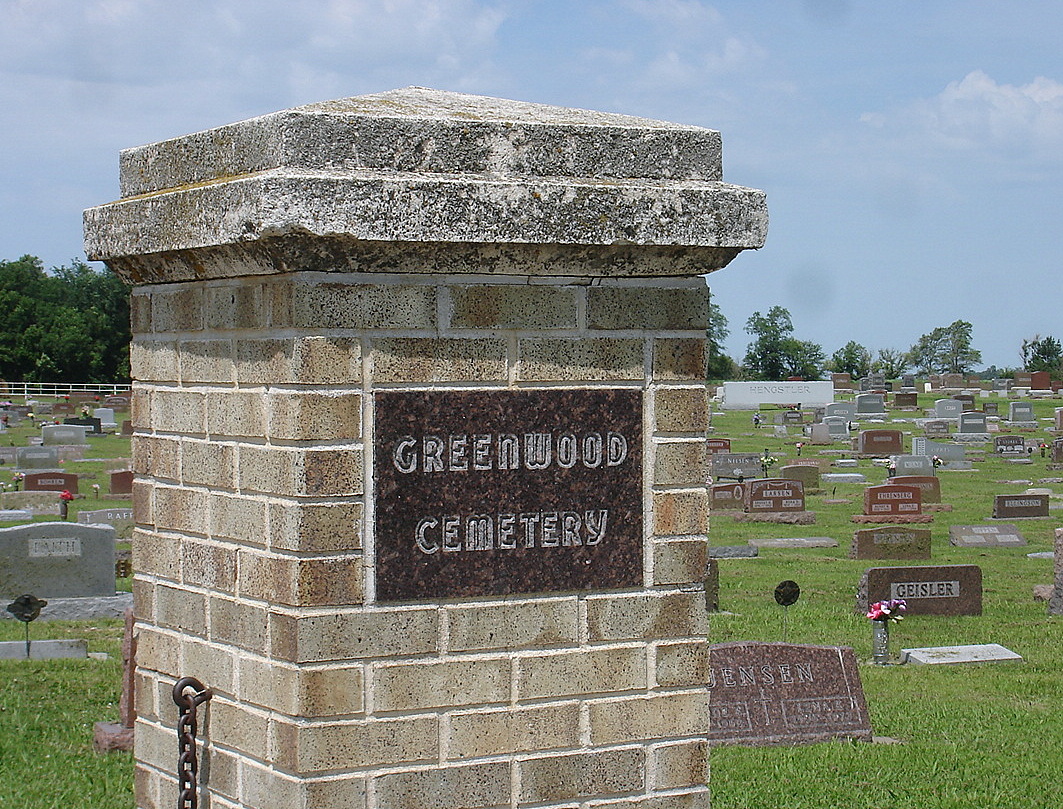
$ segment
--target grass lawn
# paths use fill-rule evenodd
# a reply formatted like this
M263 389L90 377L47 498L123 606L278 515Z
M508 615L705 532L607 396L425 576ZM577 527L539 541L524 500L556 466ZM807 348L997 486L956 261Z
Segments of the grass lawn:
M720 747L712 752L712 804L715 809L861 807L929 809L992 807L1040 809L1057 804L1054 789L1063 779L1063 617L1048 617L1045 603L1032 600L1032 585L1052 582L1052 560L1027 558L1027 552L1051 550L1057 519L1016 521L1030 546L1006 549L955 548L948 544L949 524L981 524L991 513L993 495L1018 492L1043 479L1063 475L1046 469L1038 451L1031 466L1008 463L988 453L970 472L939 471L943 501L955 510L935 514L932 560L913 562L850 560L847 553L856 526L848 518L862 509L862 485L838 485L806 499L818 522L811 527L736 522L723 514L712 518L711 545L739 545L756 536L829 536L839 541L837 549L761 550L759 559L720 559L721 611L710 616L710 641L782 640L783 616L771 593L782 579L795 579L802 587L801 599L789 611L790 642L852 646L861 662L871 658L871 622L854 612L856 584L866 567L911 564L978 564L984 572L984 615L977 617L910 617L892 630L892 647L998 643L1024 656L1024 662L957 666L860 666L874 733L901 742L889 745L839 742L787 748ZM128 809L132 804L132 762L130 754L95 755L90 748L93 722L118 720L121 625L120 621L34 623L32 638L86 637L91 651L108 653L108 660L32 662L0 660L0 809ZM748 412L717 412L713 418L714 436L731 438L733 451L769 452L784 463L796 456L797 433L778 439L769 425L753 430ZM78 510L128 506L129 500L94 500L91 485L95 480L106 493L108 459L128 457L128 441L113 437L95 440L85 460L63 465L85 475L81 490L90 496L72 502L71 521ZM885 468L862 460L859 469L872 484L886 481ZM0 622L0 640L21 640L23 627L12 620ZM1035 401L1038 416L1047 419L1062 400ZM874 425L921 435L913 423ZM21 427L1 438L26 443ZM815 457L820 448L805 446L802 457ZM10 470L0 469L0 483L10 481ZM929 407L936 395L924 395L919 404ZM825 499L849 499L850 503L824 504ZM895 418L914 418L914 413L894 412ZM1046 485L1063 497L1063 485ZM1027 436L1047 440L1044 430Z

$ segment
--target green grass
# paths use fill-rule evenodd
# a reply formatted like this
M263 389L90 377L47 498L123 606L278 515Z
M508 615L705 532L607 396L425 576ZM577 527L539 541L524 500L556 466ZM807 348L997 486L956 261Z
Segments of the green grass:
M1045 470L1046 462L1035 450L1033 465L1010 464L988 452L973 472L939 471L943 502L954 505L954 512L938 512L932 525L931 561L849 560L848 551L856 526L849 517L862 511L862 485L839 485L807 498L807 507L818 515L813 527L737 522L723 514L711 519L710 543L714 545L744 544L752 537L828 536L838 540L838 548L798 550L761 549L758 559L720 560L720 612L710 617L710 642L783 639L783 613L771 594L780 580L793 579L802 587L802 597L788 612L788 641L853 647L859 661L871 656L871 622L854 612L855 590L863 570L876 565L977 564L983 569L983 615L962 617L910 616L890 632L894 655L903 647L998 643L1024 656L1024 662L952 666L860 666L860 671L875 735L900 740L896 746L842 741L807 746L774 748L724 747L711 752L713 809L745 807L877 807L939 809L977 806L1042 808L1053 804L1049 786L1063 781L1063 618L1047 616L1045 603L1033 601L1032 586L1052 582L1052 560L1026 558L1028 552L1052 549L1057 519L1015 521L1030 547L1006 549L957 548L948 543L949 524L981 524L991 514L993 495L1021 492L1026 486L999 481L1025 479L1038 487L1040 478L1063 477L1063 472ZM773 438L771 426L753 430L747 413L715 413L714 435L732 438L732 451L770 452L785 463L796 458L796 427L789 439ZM886 482L885 469L863 460L859 469L873 483ZM1037 416L1049 417L1061 400L1036 401ZM879 426L921 435L914 424L886 424ZM820 448L806 445L801 456L815 458ZM849 498L848 504L824 504L824 498ZM919 402L928 407L937 396L926 395ZM895 412L894 418L913 418L913 413ZM1042 430L1029 436L1051 440ZM1063 495L1063 485L1046 486Z

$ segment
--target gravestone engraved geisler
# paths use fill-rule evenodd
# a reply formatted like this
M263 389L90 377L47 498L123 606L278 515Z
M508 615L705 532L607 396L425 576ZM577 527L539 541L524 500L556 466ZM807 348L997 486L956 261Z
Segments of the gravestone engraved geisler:
M642 393L635 389L460 392L378 392L376 437L378 594L381 601L633 586L640 582L642 570Z

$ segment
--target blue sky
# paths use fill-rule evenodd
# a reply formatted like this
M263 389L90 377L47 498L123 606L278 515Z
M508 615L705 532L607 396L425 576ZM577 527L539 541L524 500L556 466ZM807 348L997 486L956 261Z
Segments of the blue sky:
M1063 256L1063 48L1063 4L1054 0L872 3L843 0L592 0L560 2L527 0L301 0L0 0L0 259L36 254L50 267L81 257L81 210L116 198L118 150L314 101L415 85L644 116L719 129L723 133L725 180L766 190L771 221L767 245L708 278L716 302L730 322L729 352L740 357L749 338L742 329L750 314L779 304L791 310L797 337L821 343L829 355L851 338L873 349L907 349L923 333L961 318L974 323L974 344L987 364L1018 366L1021 341L1036 334L1063 337L1058 280Z

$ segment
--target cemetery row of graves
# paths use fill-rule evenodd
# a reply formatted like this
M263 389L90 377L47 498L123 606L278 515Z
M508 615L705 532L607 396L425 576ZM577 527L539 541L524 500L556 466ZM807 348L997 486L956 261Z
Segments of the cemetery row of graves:
M713 688L719 720L709 735L725 742L712 750L713 807L778 806L956 807L977 805L1033 807L1048 805L1040 788L1063 778L1063 759L1054 753L1063 741L1057 717L1063 708L1063 618L1049 614L1055 539L1063 502L1063 398L1049 394L1034 399L1023 391L991 390L861 393L857 384L823 408L770 407L714 412L709 442L711 483L709 594L711 645L755 641L851 647L876 742L842 740L795 746L760 746L754 710L735 723L735 706L744 710L739 660L729 674L710 662L710 674L725 686ZM1003 649L1010 660L949 665L901 664L905 651L942 647ZM906 598L908 611L889 631L889 665L872 665L875 622L866 617L870 604L893 597ZM775 593L782 582L795 582L800 593L789 607ZM830 722L845 724L840 705Z

